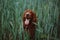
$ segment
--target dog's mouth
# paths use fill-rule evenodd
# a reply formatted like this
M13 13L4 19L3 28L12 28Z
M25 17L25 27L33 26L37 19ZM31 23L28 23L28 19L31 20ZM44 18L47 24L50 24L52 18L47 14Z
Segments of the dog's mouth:
M29 25L30 19L26 19L25 21L25 25Z
M33 23L31 19L26 19L24 23L26 24L24 25L27 25L32 24L37 25L34 21Z

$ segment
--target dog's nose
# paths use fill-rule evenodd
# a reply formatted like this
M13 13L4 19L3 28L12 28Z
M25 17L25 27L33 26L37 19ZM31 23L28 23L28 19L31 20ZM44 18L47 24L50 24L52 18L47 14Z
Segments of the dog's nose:
M26 14L27 18L29 15L30 14Z

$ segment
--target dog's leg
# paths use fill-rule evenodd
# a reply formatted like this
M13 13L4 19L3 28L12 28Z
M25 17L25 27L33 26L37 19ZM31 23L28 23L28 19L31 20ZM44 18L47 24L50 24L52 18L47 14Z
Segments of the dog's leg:
M31 29L29 30L30 40L35 40L35 29Z

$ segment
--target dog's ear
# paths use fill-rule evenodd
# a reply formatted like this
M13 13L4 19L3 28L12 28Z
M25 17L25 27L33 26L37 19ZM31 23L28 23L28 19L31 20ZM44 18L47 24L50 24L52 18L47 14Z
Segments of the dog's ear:
M37 18L35 13L33 13L33 22L37 22Z

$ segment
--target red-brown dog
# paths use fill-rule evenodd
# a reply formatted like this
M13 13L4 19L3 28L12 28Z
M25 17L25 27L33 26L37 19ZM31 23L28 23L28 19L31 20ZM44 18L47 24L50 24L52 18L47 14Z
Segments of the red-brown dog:
M28 9L28 10L25 11L23 17L23 26L24 30L28 32L30 36L30 40L35 40L35 33L36 25L35 24L37 20L36 15L33 11Z

